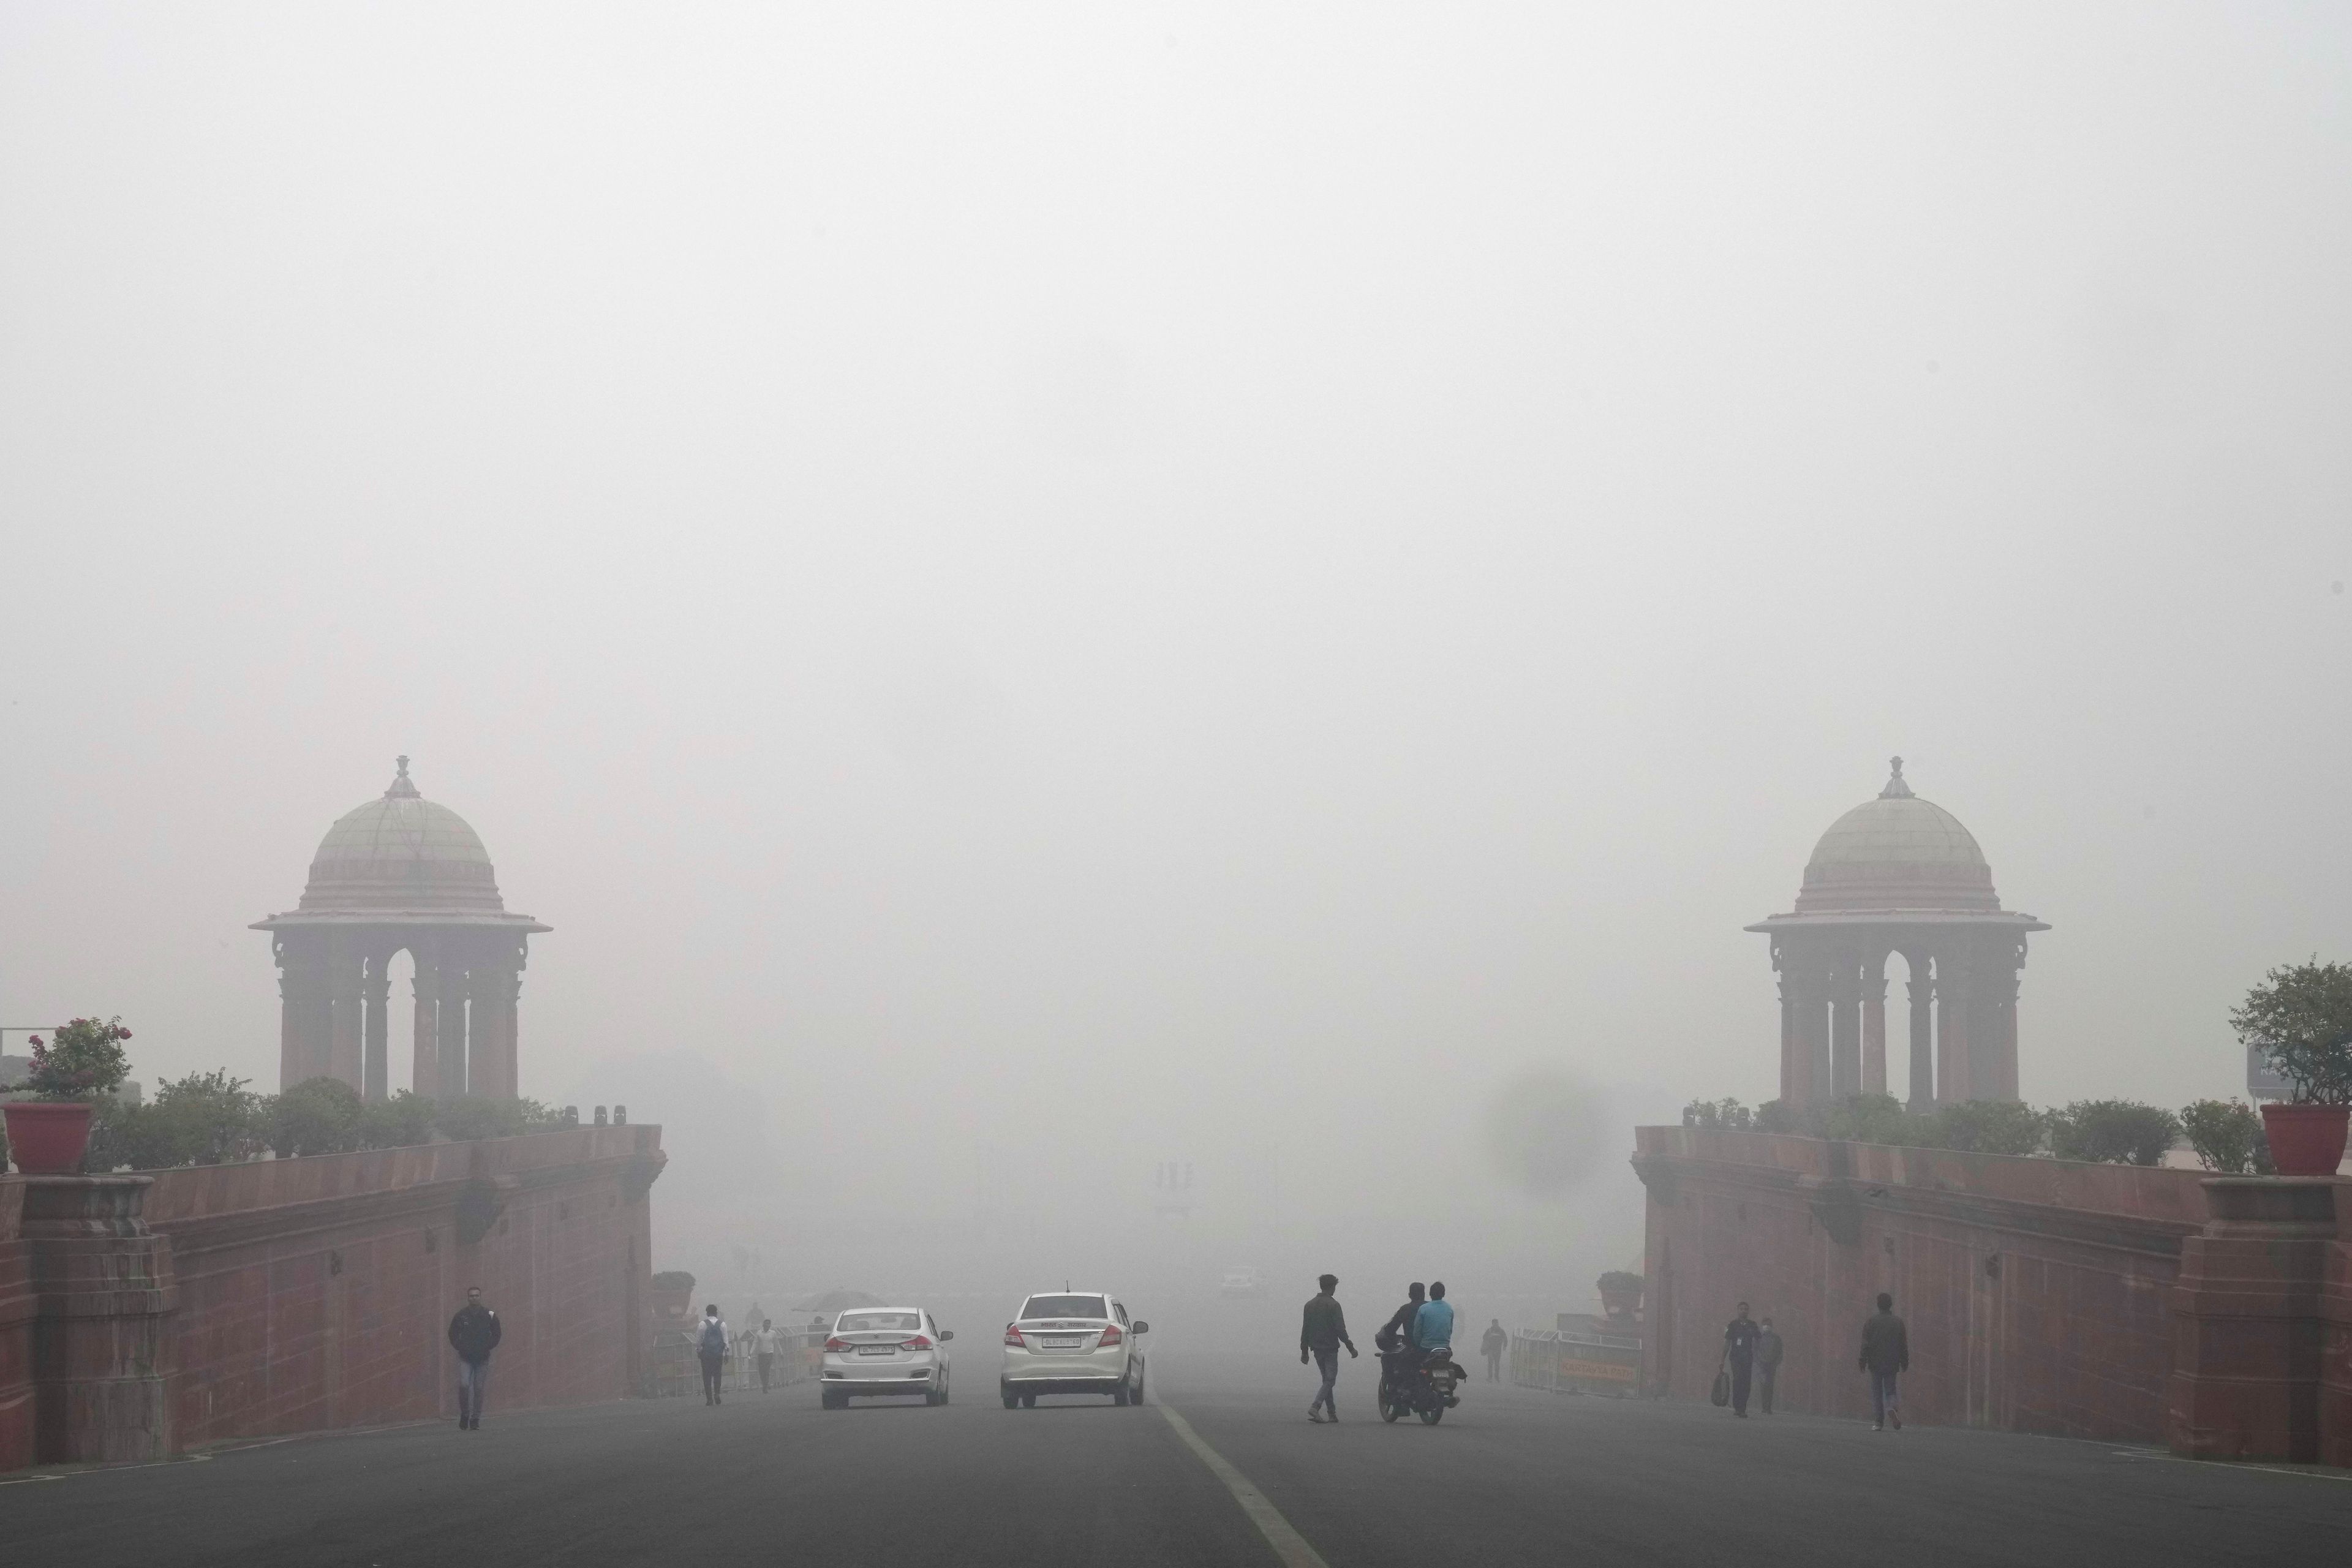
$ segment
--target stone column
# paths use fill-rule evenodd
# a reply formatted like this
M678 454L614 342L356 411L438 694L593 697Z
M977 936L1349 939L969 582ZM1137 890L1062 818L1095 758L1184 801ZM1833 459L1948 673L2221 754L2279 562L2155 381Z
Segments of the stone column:
M1971 1083L1966 1003L1969 980L1969 966L1959 943L1956 941L1939 950L1936 958L1936 995L1937 1010L1937 1100L1947 1104L1976 1097Z
M359 1089L362 1087L362 1013L363 963L355 944L343 931L330 932L328 942L331 1005L331 1026L329 1058L323 1072Z
M1830 983L1831 1026L1830 1099L1843 1100L1858 1092L1861 1084L1859 1009L1861 993L1859 963L1849 953L1835 960Z
M474 1043L469 1060L469 1089L474 1094L506 1099L516 1098L518 1079L515 1043L520 979L520 953L502 953L476 965L472 988L475 1014Z
M2172 1294L2173 1344L2168 1419L2169 1446L2175 1454L2198 1458L2322 1462L2323 1299L2337 1228L2334 1179L2217 1177L2204 1181L2210 1217L2200 1233L2186 1239ZM2333 1434L2339 1463L2352 1446L2352 1434Z
M469 970L462 952L450 951L454 943L444 947L438 969L438 1034L439 1058L435 1079L436 1098L445 1103L467 1092L469 1024L467 1006L470 982Z
M1792 1000L1794 1037L1792 1043L1795 1087L1791 1104L1818 1104L1825 1099L1830 1086L1830 1034L1828 1025L1829 975L1820 954L1799 943L1787 963L1788 976L1784 983Z
M1984 966L1979 1016L1986 1047L1979 1059L1984 1081L1983 1091L1988 1098L2018 1100L2017 1005L2024 952L2021 940L2009 943Z
M34 1337L32 1374L37 1463L122 1463L165 1458L175 1449L167 1390L165 1318L177 1305L171 1242L149 1230L141 1212L152 1178L142 1176L25 1177L19 1235L29 1253L29 1284L39 1305Z
M413 942L410 950L414 963L415 1009L413 1029L412 1089L415 1094L429 1099L436 1098L440 1047L437 1015L440 993L437 944L429 937Z
M362 994L364 1011L363 1058L361 1089L364 1100L377 1101L386 1099L388 1080L388 1045L389 955L378 951L365 957Z
M1863 963L1860 977L1862 1014L1861 1020L1861 1092L1881 1096L1887 1092L1885 999L1887 984L1884 952Z
M1933 986L1927 953L1914 950L1905 953L1909 971L1909 1107L1916 1111L1931 1110L1936 1103L1933 1039Z
M331 1030L331 991L323 934L308 931L282 931L275 933L274 948L280 973L281 1005L281 1090L326 1071Z

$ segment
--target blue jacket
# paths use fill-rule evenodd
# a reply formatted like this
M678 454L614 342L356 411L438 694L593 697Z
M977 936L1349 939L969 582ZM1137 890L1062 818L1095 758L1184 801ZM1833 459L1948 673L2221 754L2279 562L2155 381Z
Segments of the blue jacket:
M1425 1351L1443 1347L1450 1349L1454 1315L1452 1304L1440 1299L1423 1302L1415 1319L1412 1338L1416 1346Z

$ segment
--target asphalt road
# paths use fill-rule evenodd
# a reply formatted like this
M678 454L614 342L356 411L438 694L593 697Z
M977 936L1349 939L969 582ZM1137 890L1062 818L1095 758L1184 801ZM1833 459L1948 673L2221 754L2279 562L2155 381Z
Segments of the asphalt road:
M1292 1358L1181 1343L1157 1352L1150 1405L1128 1409L1075 1398L1008 1413L994 1397L994 1348L982 1336L950 1406L866 1403L823 1413L812 1386L731 1397L719 1410L677 1399L500 1415L472 1434L444 1424L281 1441L188 1461L0 1482L0 1546L11 1562L97 1568L190 1564L614 1564L787 1561L849 1564L1296 1565L1317 1558L1279 1554L1235 1494L1157 1406L1165 1403L1331 1568L1427 1568L1430 1563L1899 1564L2316 1563L2352 1551L2352 1479L2187 1463L2107 1445L1946 1429L1874 1434L1864 1425L1787 1415L1736 1421L1711 1407L1571 1398L1475 1382L1441 1426L1382 1425L1370 1409L1371 1357L1347 1365L1339 1426L1305 1421L1310 1377Z

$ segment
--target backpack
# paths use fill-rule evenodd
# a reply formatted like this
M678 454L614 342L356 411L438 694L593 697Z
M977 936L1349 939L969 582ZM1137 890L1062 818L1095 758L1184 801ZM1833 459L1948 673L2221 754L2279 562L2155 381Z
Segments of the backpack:
M714 1319L705 1320L698 1342L698 1348L700 1352L708 1354L723 1354L726 1348L725 1330L721 1321Z

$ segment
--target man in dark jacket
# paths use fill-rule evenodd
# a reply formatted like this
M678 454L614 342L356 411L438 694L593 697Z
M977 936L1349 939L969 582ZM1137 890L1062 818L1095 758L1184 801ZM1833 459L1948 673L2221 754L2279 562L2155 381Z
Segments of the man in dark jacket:
M1328 1419L1336 1424L1335 1389L1339 1349L1344 1344L1351 1359L1359 1354L1347 1331L1343 1311L1335 1297L1337 1277L1328 1273L1318 1278L1319 1291L1304 1307L1300 1342L1301 1363L1305 1365L1311 1354L1320 1373L1321 1384L1309 1407L1308 1420L1319 1424Z
M1508 1343L1508 1335L1499 1323L1499 1319L1493 1319L1482 1338L1482 1351L1486 1361L1490 1381L1501 1382L1501 1361Z
M1877 1311L1864 1322L1859 1366L1870 1375L1874 1414L1874 1431L1884 1430L1888 1421L1900 1431L1898 1375L1908 1369L1907 1335L1904 1321L1894 1313L1892 1294L1882 1292L1876 1298Z
M1773 1328L1772 1320L1762 1319L1757 1339L1755 1363L1758 1378L1757 1392L1761 1414L1772 1414L1777 1373L1783 1358L1784 1349L1781 1338Z
M446 1338L457 1355L458 1408L461 1430L478 1429L484 1394L487 1389L489 1357L502 1337L502 1327L495 1312L481 1305L482 1289L478 1286L468 1288L467 1303L451 1318Z
M1393 1378L1417 1365L1418 1352L1413 1338L1413 1327L1425 1297L1425 1284L1417 1281L1409 1285L1409 1299L1375 1334L1375 1345L1382 1359L1382 1394Z
M1725 1336L1726 1358L1732 1376L1732 1400L1736 1416L1745 1419L1749 1397L1754 1352L1759 1330L1750 1316L1748 1304L1744 1301L1738 1303L1737 1315L1727 1326Z

